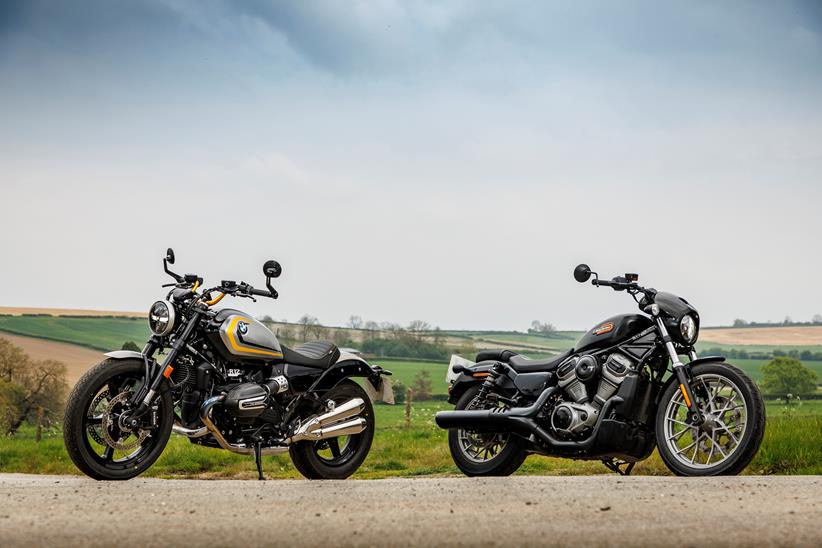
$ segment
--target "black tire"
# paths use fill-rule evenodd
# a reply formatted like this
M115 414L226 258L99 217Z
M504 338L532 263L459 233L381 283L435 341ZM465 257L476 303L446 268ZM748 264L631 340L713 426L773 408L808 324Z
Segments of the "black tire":
M337 444L338 457L333 454L328 458L319 453L329 450L329 444L339 442L338 438L318 441L303 441L295 443L288 449L293 463L299 472L308 479L346 479L358 469L368 455L374 437L375 425L373 406L366 392L355 381L343 380L323 396L323 400L331 399L338 404L356 398L362 398L365 403L365 408L359 417L366 419L366 428L362 433L345 437L346 441L342 451Z
M692 387L698 392L700 385L698 379L704 375L719 375L728 379L737 387L744 401L746 408L745 426L738 444L727 458L713 466L702 468L691 466L678 460L665 441L665 432L666 410L670 401L679 391L679 384L673 381L664 392L660 400L656 416L656 438L660 455L668 468L675 474L681 476L705 476L736 475L742 472L755 456L764 436L766 417L764 401L754 382L742 371L733 365L718 362L698 365L692 368L691 373L693 380ZM698 393L696 399L702 401Z
M504 448L496 455L487 461L481 463L470 460L464 453L461 446L458 429L448 429L448 441L450 453L456 465L468 477L481 476L508 476L517 471L527 457L521 438L511 433ZM476 385L466 390L464 394L460 397L454 410L465 410L478 394L480 386Z
M169 439L173 424L173 403L171 395L167 390L161 390L157 397L158 407L157 412L158 424L145 446L141 444L133 459L116 460L99 455L89 442L86 420L86 414L93 400L100 390L113 379L124 378L144 378L144 362L138 359L115 360L110 359L104 361L87 371L79 380L69 395L65 412L63 430L64 442L69 456L80 471L96 480L127 480L137 476L150 467L162 453Z

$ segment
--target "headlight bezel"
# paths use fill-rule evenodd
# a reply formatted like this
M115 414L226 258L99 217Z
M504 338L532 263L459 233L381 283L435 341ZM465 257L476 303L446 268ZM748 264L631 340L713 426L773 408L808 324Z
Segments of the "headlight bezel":
M690 314L684 314L679 322L679 333L681 337L686 344L692 345L697 341L699 329L697 320Z
M166 336L175 328L176 315L174 306L168 300L158 300L153 303L149 309L148 320L150 330L156 335L161 336ZM152 319L155 314L155 309L158 305L162 305L165 309L167 313L166 323L161 329L159 325L164 321L160 319L156 320Z

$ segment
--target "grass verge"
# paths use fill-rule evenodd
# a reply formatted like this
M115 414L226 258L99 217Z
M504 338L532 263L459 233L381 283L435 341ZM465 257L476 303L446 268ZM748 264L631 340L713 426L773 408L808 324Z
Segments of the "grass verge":
M446 433L435 426L433 416L438 410L451 408L446 402L418 402L413 405L411 429L404 428L404 406L376 406L377 430L371 453L354 477L359 479L459 474L450 457L446 441ZM769 415L765 438L758 454L746 471L751 474L822 474L822 407L806 402L801 406L786 407L769 402L767 411ZM193 445L183 438L173 436L162 457L146 472L146 476L170 478L255 478L256 474L252 458ZM34 430L28 426L16 436L0 438L0 473L78 474L67 455L59 432L46 433L40 443L34 442ZM531 455L517 473L523 475L571 475L611 473L597 461L576 461ZM264 457L265 474L270 478L300 478L287 455ZM670 474L656 452L651 457L636 466L633 474L648 475Z

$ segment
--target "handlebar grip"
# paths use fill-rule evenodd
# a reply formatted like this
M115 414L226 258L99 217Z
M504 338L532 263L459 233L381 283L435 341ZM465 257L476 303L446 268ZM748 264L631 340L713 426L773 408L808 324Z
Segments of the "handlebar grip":
M264 290L252 288L250 288L249 293L249 294L258 296L267 297L272 297L273 295L268 290Z

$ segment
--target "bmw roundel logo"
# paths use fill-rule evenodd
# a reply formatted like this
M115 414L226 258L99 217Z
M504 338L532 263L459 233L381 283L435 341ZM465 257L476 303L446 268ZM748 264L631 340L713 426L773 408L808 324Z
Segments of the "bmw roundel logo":
M238 321L238 329L239 333L244 335L247 334L248 330L248 324L244 322L240 321L239 323Z

